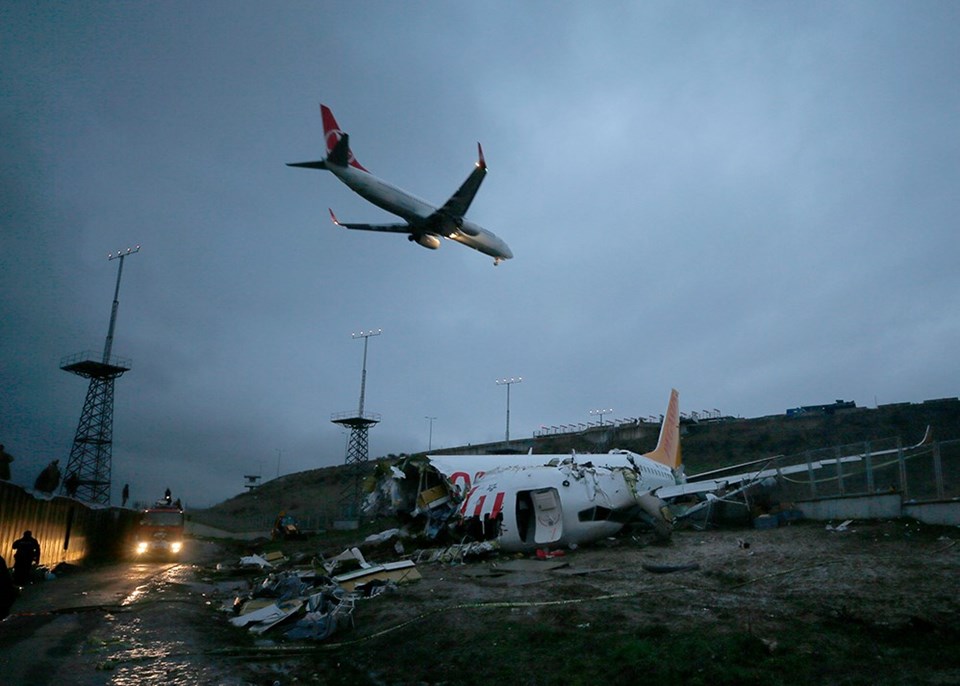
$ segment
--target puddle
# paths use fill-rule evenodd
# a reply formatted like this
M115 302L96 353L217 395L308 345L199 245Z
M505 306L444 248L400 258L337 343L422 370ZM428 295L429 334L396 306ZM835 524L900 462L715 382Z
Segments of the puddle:
M220 627L212 626L208 608L203 600L202 585L194 580L195 571L188 565L179 565L157 575L137 588L121 601L124 611L104 616L105 622L87 638L82 651L94 672L76 682L85 686L104 684L120 686L185 686L197 684L222 684L228 686L249 684L233 663L218 663L207 651L222 644Z

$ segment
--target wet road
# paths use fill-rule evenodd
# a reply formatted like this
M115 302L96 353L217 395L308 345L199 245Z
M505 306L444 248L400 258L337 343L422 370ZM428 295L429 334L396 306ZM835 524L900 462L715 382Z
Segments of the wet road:
M203 586L196 582L197 563L205 562L219 554L214 544L189 540L183 563L124 563L84 570L26 588L12 608L12 615L0 624L0 684L101 686L114 685L249 684L234 673L231 664L218 665L206 656L216 639L217 627L212 625Z

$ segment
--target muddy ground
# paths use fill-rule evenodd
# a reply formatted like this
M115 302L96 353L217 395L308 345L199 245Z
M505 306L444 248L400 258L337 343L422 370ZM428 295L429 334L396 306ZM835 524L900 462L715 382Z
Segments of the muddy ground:
M960 565L960 530L903 521L855 522L845 531L828 531L822 523L800 523L773 530L678 531L669 545L653 545L645 534L625 535L559 557L567 566L550 570L528 558L530 570L505 572L500 568L516 556L503 556L463 565L419 564L422 580L357 604L353 626L321 645L283 640L280 627L257 639L226 624L226 615L211 608L207 633L225 642L215 659L229 661L250 683L437 684L506 682L528 684L624 683L652 679L694 684L960 684L960 601L957 596ZM198 577L220 589L207 594L225 599L224 575L204 567ZM365 552L374 562L397 558L390 545ZM328 554L339 552L317 539L296 545L302 551L314 547ZM663 573L663 566L689 569Z

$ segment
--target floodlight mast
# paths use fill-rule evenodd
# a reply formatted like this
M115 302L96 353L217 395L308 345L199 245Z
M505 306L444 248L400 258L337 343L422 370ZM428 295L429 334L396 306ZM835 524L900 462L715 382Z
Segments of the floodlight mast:
M381 329L352 333L352 339L364 338L364 352L358 413L339 413L332 416L331 421L351 429L345 462L349 472L341 496L341 509L347 519L356 519L359 515L363 480L366 475L366 464L368 460L368 428L380 422L380 416L376 414L367 415L364 411L365 398L366 367L369 337L381 335Z
M595 410L590 410L588 414L592 416L595 415L599 415L599 422L602 427L603 423L603 415L612 413L614 409L599 409Z
M134 248L129 248L125 251L119 251L115 254L110 252L108 255L108 262L116 259L120 259L112 308L111 317L105 344L102 362L105 364L109 363L110 354L111 354L116 321L119 303L119 292L123 266L124 257L137 253L140 249L140 244Z
M364 347L362 373L361 388L360 394L358 416L362 417L364 412L365 394L366 368L368 344L370 337L381 335L382 331L380 328L375 331L371 330L366 332L362 331L352 334L353 339L364 338Z
M510 438L510 386L516 383L522 382L522 377L513 377L496 380L496 385L505 385L507 388L506 422L505 442L509 444Z
M108 260L120 259L110 321L101 361L95 361L95 352L87 351L61 359L61 369L90 380L86 398L74 439L66 471L69 481L65 480L61 488L61 492L84 501L98 504L109 505L110 499L112 460L112 428L115 379L130 369L130 360L111 359L112 347L119 303L119 293L124 257L140 252L140 245L135 247L107 254Z
M433 422L438 418L433 416L424 416L429 422L428 452L432 450L432 436Z

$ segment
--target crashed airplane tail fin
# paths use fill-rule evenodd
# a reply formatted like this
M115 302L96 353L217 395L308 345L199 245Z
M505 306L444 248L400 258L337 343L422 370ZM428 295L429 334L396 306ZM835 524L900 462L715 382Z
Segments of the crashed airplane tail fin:
M644 456L668 467L672 470L677 470L681 465L681 451L679 437L679 394L676 389L672 389L668 406L663 422L657 446L652 452Z

